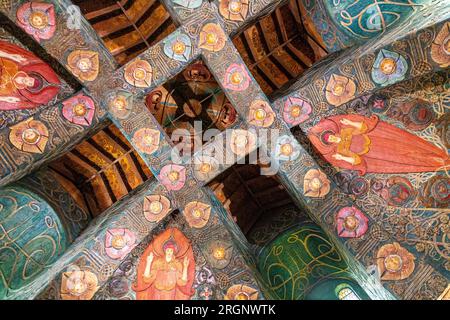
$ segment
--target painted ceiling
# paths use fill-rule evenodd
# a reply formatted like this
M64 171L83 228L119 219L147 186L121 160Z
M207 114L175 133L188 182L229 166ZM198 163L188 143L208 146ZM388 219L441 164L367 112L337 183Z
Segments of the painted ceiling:
M115 299L449 299L450 260L449 245L450 220L449 127L450 4L448 0L274 1L268 0L54 1L0 1L0 231L0 299L51 299L62 300ZM171 149L185 139L171 140L175 128L187 129L189 143L208 128L218 129L218 135L193 154L195 162L179 161ZM240 161L258 150L260 163L243 165ZM278 136L268 136L263 146L259 137L266 129L278 130ZM215 157L229 152L236 158L231 162L220 162ZM268 162L277 169L277 174L263 175ZM199 133L192 130L194 119L203 123Z

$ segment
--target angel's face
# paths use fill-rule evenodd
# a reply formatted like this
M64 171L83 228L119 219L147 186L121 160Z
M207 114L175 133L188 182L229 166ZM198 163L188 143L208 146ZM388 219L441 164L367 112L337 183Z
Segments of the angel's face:
M166 262L167 261L171 261L173 257L174 252L173 248L167 248L165 251Z

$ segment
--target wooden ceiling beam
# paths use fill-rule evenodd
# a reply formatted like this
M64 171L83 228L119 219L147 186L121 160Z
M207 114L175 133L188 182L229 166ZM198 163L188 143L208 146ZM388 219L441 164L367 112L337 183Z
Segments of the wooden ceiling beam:
M267 57L271 57L275 59L286 70L283 72L287 72L292 79L298 76L299 69L301 70L303 69L283 48L289 43L297 37L284 39L278 39L276 34L271 37L271 33L278 27L275 24L277 23L282 32L287 35L284 24L280 24L278 16L276 17L277 21L273 21L272 16L268 16L259 23L263 32L264 41L266 42L267 46L271 51L264 56ZM271 42L271 38L277 39L276 44L275 42ZM266 24L270 22L271 28ZM282 53L282 56L276 53L278 52ZM293 65L295 66L293 69Z
M104 38L116 32L132 26L136 23L142 18L155 2L157 0L140 0L133 3L132 7L127 10L123 11L123 6L118 4L117 5L118 9L122 10L122 14L118 16L110 18L94 24L93 26L96 31L100 37Z
M293 46L291 42L286 31L286 26L285 26L283 17L281 12L278 8L275 13L279 25L282 33L284 43L285 42L287 42L287 47L288 45L289 49L293 51L300 61L302 61L306 66L311 67L313 63L313 61L303 53L294 46Z
M125 42L114 49L109 46L108 47L108 43L117 43L117 38L106 42L107 47L109 48L112 55L115 56L120 54L133 47L146 42L142 39L147 39L163 24L170 18L170 14L166 13L163 19L159 20L157 24L154 24L151 29L144 33L142 33L142 37L139 35L140 40L134 41L132 37L130 37L130 33L138 33L138 31L134 31L125 35L120 38ZM148 20L154 20L150 16ZM131 39L131 41L128 40Z
M106 15L117 10L120 10L120 7L118 3L93 11L89 12L84 15L87 20L91 20L99 17L103 15ZM119 2L123 7L127 2L128 0L123 0L119 1L116 2Z

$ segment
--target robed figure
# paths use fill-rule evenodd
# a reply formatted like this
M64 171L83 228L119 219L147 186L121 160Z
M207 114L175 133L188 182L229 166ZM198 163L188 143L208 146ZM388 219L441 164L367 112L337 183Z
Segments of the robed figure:
M333 165L345 169L358 170L361 175L367 173L398 173L431 172L449 169L450 159L446 151L413 134L382 121L376 116L367 117L349 114L333 116L322 120L309 131L308 136L314 146L325 159Z
M194 293L193 284L195 273L195 263L191 243L177 228L169 228L155 238L141 256L137 272L137 280L133 285L133 289L136 293L136 300L188 300Z
M57 95L60 89L60 80L54 71L45 63L30 52L16 45L0 40L0 110L7 110L30 109L41 105L45 105Z

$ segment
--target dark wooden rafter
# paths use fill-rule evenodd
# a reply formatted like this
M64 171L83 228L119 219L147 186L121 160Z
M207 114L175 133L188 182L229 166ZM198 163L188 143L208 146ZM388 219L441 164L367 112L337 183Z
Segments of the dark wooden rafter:
M119 1L103 0L99 0L97 4L92 4L91 0L79 0L74 3L79 5L86 18L92 25L98 34L104 41L106 46L119 63L123 64L129 61L166 36L176 28L169 14L162 3L158 0L123 0Z
M276 91L297 78L318 60L328 54L320 42L318 33L312 30L309 21L304 23L307 18L302 12L301 5L297 0L291 0L283 4L266 16L257 21L235 36L234 43L252 73L267 95L271 95Z
M65 179L77 190L74 191L71 186L69 192L78 192L84 195L88 195L84 199L84 204L94 217L96 216L151 177L151 172L139 158L138 154L121 134L119 130L113 126L109 126L83 142L62 157L51 164L50 168ZM123 167L123 161L126 161L126 167Z
M240 227L244 234L249 234L256 223L266 215L270 214L271 210L294 203L284 187L275 176L264 176L260 175L260 165L242 165L236 164L209 183L210 188L217 196L229 213L237 219L237 223Z

